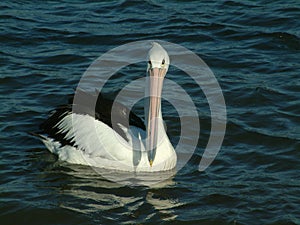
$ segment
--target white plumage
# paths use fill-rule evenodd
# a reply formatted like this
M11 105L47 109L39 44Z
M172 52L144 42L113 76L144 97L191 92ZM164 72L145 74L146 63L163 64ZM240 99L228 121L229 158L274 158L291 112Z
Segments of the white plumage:
M76 142L77 147L68 145L62 146L60 142L45 136L42 140L46 146L50 151L58 156L60 160L69 162L70 163L86 165L108 169L111 169L127 171L136 171L151 172L169 170L176 166L176 154L165 132L162 124L159 125L159 136L162 137L158 146L156 155L152 167L149 165L147 152L145 149L145 141L141 139L146 136L145 131L139 128L132 126L128 130L123 128L126 132L129 142L125 141L121 136L103 122L99 121L88 115L82 115L71 113L63 118L56 126L63 132L67 132L65 137Z

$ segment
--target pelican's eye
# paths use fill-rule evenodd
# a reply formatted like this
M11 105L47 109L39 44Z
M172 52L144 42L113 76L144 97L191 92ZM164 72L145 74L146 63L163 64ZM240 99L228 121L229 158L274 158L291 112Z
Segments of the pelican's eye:
M165 64L165 59L163 59L162 62L162 66L166 65Z

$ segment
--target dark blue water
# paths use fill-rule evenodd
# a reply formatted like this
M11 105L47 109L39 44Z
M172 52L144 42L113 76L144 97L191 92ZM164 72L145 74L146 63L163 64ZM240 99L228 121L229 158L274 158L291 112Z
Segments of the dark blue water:
M1 100L0 115L0 183L0 224L285 224L300 224L300 62L300 4L299 0L283 1L146 1L110 1L99 3L87 1L0 1L0 96ZM36 139L26 132L37 131L39 124L47 118L49 110L67 102L68 95L73 93L81 76L93 60L112 48L132 41L158 39L179 44L198 54L211 68L219 81L226 101L228 121L226 134L222 148L213 164L204 172L198 172L198 165L210 133L210 112L204 95L193 83L187 82L179 76L173 78L187 90L198 108L201 125L201 134L197 150L187 165L167 182L157 187L136 187L122 186L105 179L88 167L72 165L60 162ZM165 102L164 113L171 141L177 142L180 126L176 111ZM124 72L133 75L135 67L130 67ZM124 77L115 77L115 83L123 81ZM117 92L116 86L106 91Z

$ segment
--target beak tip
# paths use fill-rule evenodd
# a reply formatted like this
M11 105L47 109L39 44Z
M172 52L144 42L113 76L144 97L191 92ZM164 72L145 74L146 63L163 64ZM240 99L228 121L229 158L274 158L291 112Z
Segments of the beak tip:
M153 161L154 160L150 160L149 163L150 163L150 167L152 167Z

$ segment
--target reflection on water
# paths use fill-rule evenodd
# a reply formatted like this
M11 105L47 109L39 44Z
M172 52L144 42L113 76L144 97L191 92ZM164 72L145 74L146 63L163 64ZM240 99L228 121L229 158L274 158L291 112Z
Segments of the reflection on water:
M86 166L72 165L65 163L57 163L57 168L67 179L55 190L59 195L63 197L59 204L60 207L66 209L79 213L90 215L104 211L109 214L117 212L134 218L135 214L146 213L142 211L146 208L149 210L147 216L149 218L159 214L163 220L171 220L177 217L173 209L182 205L179 201L177 197L173 197L165 194L168 189L173 187L175 183L170 173L174 173L174 171L163 173L152 173L138 174L122 172L99 170L99 168L91 168ZM157 179L161 181L161 176L168 178L161 182L153 185L153 180ZM118 183L105 179L108 177L119 181ZM145 186L149 181L151 186ZM98 173L102 172L103 176ZM131 183L131 186L126 185Z

